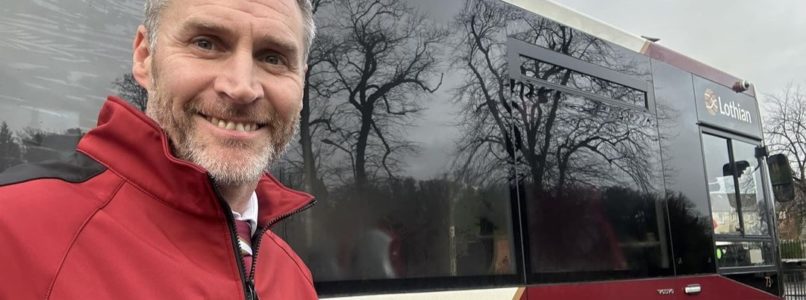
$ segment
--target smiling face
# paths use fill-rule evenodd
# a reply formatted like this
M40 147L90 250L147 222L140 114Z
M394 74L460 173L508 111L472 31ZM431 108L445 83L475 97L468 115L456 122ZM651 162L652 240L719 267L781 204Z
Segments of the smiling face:
M228 185L256 182L265 167L282 152L291 139L297 126L301 104L304 68L302 15L295 0L172 0L162 12L154 49L149 49L146 30L141 26L135 39L133 72L139 83L150 92L146 113L165 130L178 157L191 161L207 169L217 183Z

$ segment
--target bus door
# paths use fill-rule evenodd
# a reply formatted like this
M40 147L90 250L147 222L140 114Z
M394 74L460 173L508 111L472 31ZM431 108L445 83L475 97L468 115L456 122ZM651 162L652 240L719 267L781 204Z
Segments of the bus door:
M771 198L767 190L767 178L761 142L710 129L702 129L701 135L714 234L714 249L718 272L728 277L774 294L778 294L778 271L775 245Z

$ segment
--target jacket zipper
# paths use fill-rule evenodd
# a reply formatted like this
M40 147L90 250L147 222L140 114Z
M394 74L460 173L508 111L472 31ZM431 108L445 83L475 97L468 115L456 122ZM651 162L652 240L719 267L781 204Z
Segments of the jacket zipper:
M245 300L260 300L255 290L254 283L255 269L261 240L266 231L279 221L305 210L311 207L315 204L316 200L314 199L310 201L304 206L291 212L282 215L273 219L264 226L260 228L259 234L254 242L253 254L250 273L247 278L245 273L243 256L241 255L239 246L231 208L220 193L212 178L208 176L209 181L215 194L219 201L221 207L224 210L228 228L230 231L231 244L236 255L236 258L241 262L237 264L241 281L243 285Z
M235 228L233 214L232 216L232 211L228 204L224 199L212 178L208 176L209 181L214 192L218 200L220 205L224 211L224 213L230 233L231 244L237 259L241 262L236 265L238 266L240 278L243 286L244 295L246 300L255 300L254 295L254 287L252 283L251 285L247 282L244 267L243 258L240 253L240 249L238 245L237 236L238 236Z
M293 215L303 211L315 205L316 201L315 199L311 199L307 204L300 208L288 213L284 214L273 219L264 226L260 228L259 233L254 243L251 271L249 275L249 280L250 284L254 285L254 281L257 258L262 239L265 234L272 226L281 221Z

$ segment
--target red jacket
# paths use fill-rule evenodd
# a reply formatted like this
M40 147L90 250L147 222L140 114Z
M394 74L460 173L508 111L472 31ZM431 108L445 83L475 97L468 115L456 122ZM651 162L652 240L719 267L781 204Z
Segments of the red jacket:
M205 170L171 155L165 135L155 122L119 99L110 97L100 112L98 126L82 138L73 157L61 161L16 167L0 174L0 299L246 299L253 285L261 299L317 299L310 272L288 245L268 229L278 221L311 205L313 201L310 195L288 189L267 174L261 178L256 192L259 200L259 228L255 238L255 273L253 281L243 274L229 207L220 199Z

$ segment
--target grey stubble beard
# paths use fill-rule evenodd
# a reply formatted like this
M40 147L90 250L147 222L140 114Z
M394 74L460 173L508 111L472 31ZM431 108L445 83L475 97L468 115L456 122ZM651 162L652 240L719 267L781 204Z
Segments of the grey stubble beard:
M163 128L171 143L171 149L178 158L192 162L207 170L215 183L220 186L237 186L256 182L267 167L284 153L299 127L299 115L297 114L285 123L275 113L268 125L270 130L270 140L267 145L258 151L244 157L221 157L213 153L208 149L210 140L206 143L196 134L201 134L192 120L196 110L193 106L198 102L194 100L187 103L183 109L184 116L183 120L179 120L173 116L171 109L171 103L165 98L158 85L154 84L154 91L149 93L149 100L146 111L147 115L153 119ZM250 145L240 144L236 141L224 141L223 144L230 148L246 148ZM245 160L239 163L238 159Z

